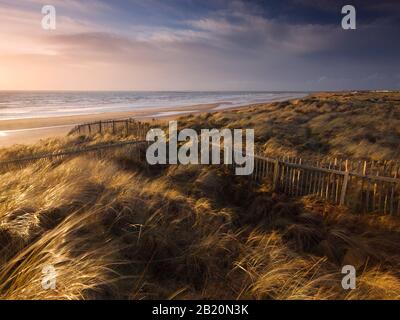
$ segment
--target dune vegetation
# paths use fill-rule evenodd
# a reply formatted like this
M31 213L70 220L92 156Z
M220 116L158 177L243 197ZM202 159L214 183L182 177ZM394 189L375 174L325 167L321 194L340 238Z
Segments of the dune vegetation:
M400 92L380 93L365 92L353 93L347 93L323 93L308 96L304 99L266 104L261 104L229 112L220 112L204 114L200 117L193 116L182 117L179 122L180 126L193 128L208 126L212 128L226 127L231 128L254 128L258 151L272 155L314 157L326 156L359 159L384 160L400 160L400 150L398 146L400 142Z
M59 162L42 161L14 171L0 173L0 299L400 299L400 217L354 214L344 207L335 207L312 197L292 198L272 192L268 180L256 185L245 177L233 177L224 166L177 166L149 167L118 154L108 157L98 158L84 155ZM345 155L351 157L396 159L400 156L395 142L400 129L396 124L400 119L400 95L383 93L339 94L322 94L295 101L252 106L241 110L185 116L179 120L179 127L206 128L255 128L258 149L270 153ZM32 146L17 146L0 150L0 159L9 159L74 147L120 141L131 137L107 134L93 137L68 136L62 139L49 139ZM349 264L357 267L357 289L344 291L341 284L343 266ZM43 269L53 265L57 273L56 289L43 289Z

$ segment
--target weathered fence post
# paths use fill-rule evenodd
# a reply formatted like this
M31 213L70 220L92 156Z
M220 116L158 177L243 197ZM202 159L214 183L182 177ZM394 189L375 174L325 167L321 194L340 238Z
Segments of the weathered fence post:
M278 186L279 172L279 161L277 158L274 162L274 167L273 184L273 190L276 191L278 190Z
M345 203L345 201L347 190L349 177L349 173L347 170L344 175L344 179L342 187L340 200L340 204L342 207Z

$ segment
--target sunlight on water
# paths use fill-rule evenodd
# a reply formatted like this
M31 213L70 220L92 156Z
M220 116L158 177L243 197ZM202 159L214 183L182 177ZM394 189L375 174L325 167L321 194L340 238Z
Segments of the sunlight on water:
M117 112L147 110L163 108L182 107L203 104L218 104L223 105L221 109L249 104L273 101L284 99L289 96L302 97L306 95L305 93L293 92L215 92L31 92L27 91L17 92L12 92L0 91L0 120L25 119L43 117L52 117L102 113L107 112Z

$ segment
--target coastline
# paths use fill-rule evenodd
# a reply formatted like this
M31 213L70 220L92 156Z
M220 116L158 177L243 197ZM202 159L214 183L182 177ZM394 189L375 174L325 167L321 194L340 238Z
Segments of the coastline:
M65 136L75 125L87 122L115 119L133 118L143 121L147 121L151 119L162 120L173 120L185 115L212 112L225 112L233 110L247 108L255 105L254 103L240 106L229 106L229 103L211 103L207 104L200 104L181 107L165 108L152 108L148 110L127 111L119 112L107 112L91 114L51 117L0 120L0 148L8 147L17 144L32 144L37 142L42 139L53 137L58 137ZM258 103L256 104L267 104L282 101L289 101L303 98L304 96L295 97L291 97Z

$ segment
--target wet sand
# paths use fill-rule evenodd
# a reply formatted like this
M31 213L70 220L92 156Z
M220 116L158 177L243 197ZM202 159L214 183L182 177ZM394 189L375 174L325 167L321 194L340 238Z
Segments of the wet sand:
M0 121L0 147L5 147L17 144L31 144L37 142L41 139L53 137L65 136L75 125L88 122L103 120L133 118L144 121L151 119L174 119L186 114L193 114L205 112L209 112L214 110L221 104L202 104L183 107L169 108L161 108L144 111L120 112L111 112L95 114L56 117L7 120Z
M165 108L153 108L146 110L141 110L125 112L112 112L93 114L55 117L22 119L10 120L0 120L0 147L7 147L16 144L33 144L44 138L65 136L75 125L90 122L102 120L134 118L143 121L154 119L159 120L170 120L179 118L181 116L189 114L195 114L207 112L222 112L236 109L247 108L252 105L236 106L230 107L228 102L219 102L221 103L201 104L181 107ZM300 99L304 97L304 94L297 97L294 96L276 99L264 103L266 104L279 101Z

